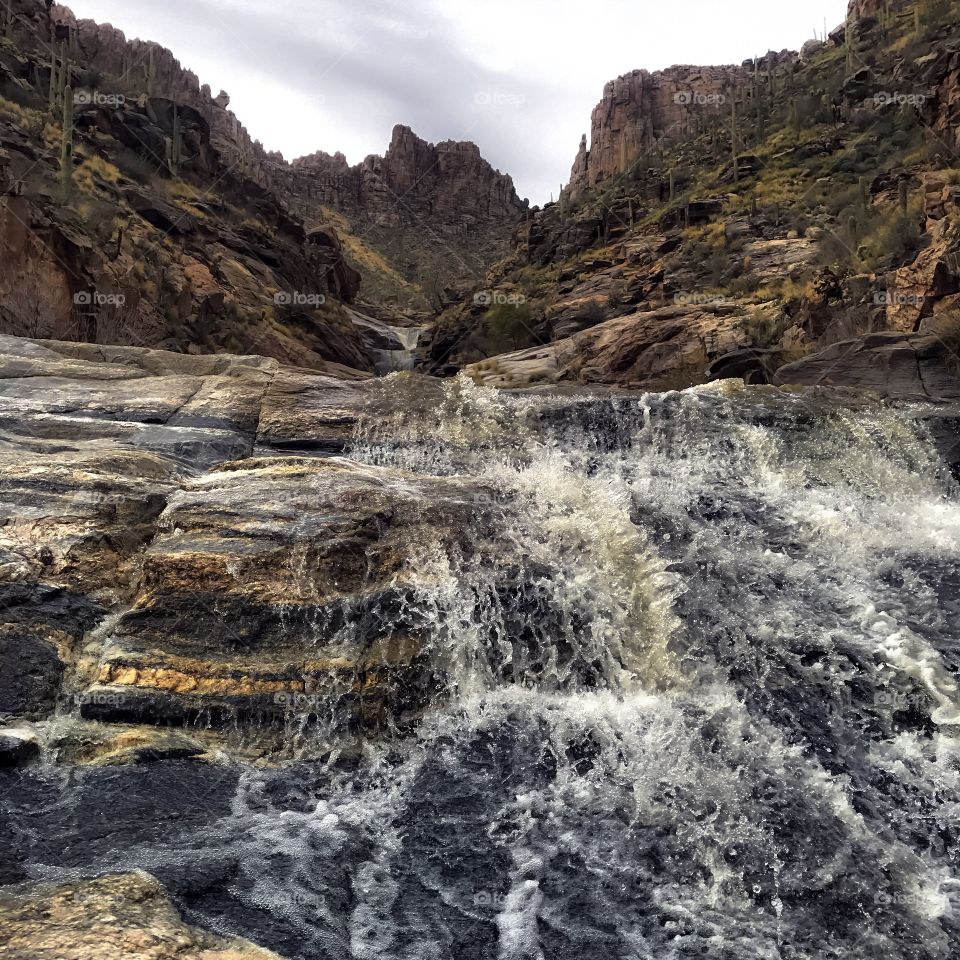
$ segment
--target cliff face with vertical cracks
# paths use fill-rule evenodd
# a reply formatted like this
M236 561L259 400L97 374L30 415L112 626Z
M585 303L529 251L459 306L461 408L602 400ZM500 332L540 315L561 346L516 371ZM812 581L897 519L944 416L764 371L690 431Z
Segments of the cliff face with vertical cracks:
M676 142L694 132L720 123L728 114L731 91L746 86L754 77L756 84L769 83L769 73L791 59L793 55L771 53L756 64L750 61L742 66L677 66L661 71L634 70L605 85L602 99L592 113L590 146L585 135L571 172L569 192L573 196L627 171L644 153L657 151L663 144Z

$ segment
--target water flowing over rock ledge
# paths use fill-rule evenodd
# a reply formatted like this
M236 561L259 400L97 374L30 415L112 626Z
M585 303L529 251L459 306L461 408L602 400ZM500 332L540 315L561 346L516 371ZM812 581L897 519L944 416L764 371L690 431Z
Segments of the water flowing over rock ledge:
M733 380L681 393L506 392L405 374L356 382L247 357L199 357L4 338L0 343L0 782L6 826L0 839L1 920L19 939L73 957L102 940L106 957L159 932L188 958L266 956L301 958L697 956L949 960L960 946L958 848L960 693L960 493L954 475L959 411L952 405L887 401L839 388L748 388Z

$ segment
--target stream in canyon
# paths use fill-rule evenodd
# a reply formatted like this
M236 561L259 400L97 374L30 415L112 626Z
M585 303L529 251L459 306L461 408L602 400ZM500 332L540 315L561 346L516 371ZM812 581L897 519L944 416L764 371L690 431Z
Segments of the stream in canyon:
M340 630L418 632L429 662L429 695L415 720L363 737L340 721L336 703L293 703L286 725L290 757L276 765L170 759L143 767L40 766L18 776L4 797L29 879L56 879L141 868L160 878L190 922L305 960L776 960L951 959L960 955L960 487L937 453L926 422L933 408L888 405L830 392L790 392L725 384L660 395L505 394L459 380L440 385L397 374L379 383L345 456L388 473L400 496L422 477L462 478L465 519L453 537L418 530L397 566L413 585L400 602L346 619Z

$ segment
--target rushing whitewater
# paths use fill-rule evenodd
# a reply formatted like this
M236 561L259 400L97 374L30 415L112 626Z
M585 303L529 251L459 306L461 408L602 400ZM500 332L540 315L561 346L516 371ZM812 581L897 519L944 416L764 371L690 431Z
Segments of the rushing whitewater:
M142 867L166 882L192 922L245 936L288 957L346 960L580 960L957 958L960 954L960 691L960 491L927 434L926 408L886 406L837 394L723 386L648 396L507 395L460 380L442 385L394 374L379 386L348 455L374 467L389 467L401 498L417 476L467 478L470 520L456 536L409 542L406 572L416 588L391 618L425 631L433 678L431 700L415 722L359 739L330 708L295 710L286 727L295 758L281 766L174 775L193 805L177 821L122 826L31 868L38 877ZM105 772L51 774L36 804L79 818L95 809Z

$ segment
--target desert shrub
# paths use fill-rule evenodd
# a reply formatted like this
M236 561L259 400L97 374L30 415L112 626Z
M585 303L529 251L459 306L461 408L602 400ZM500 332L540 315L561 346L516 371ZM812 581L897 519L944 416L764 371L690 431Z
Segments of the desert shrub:
M120 169L96 154L84 160L76 170L74 174L74 182L82 190L87 193L93 193L99 180L112 185L116 183L121 179Z
M588 300L578 310L578 315L580 319L585 321L591 326L601 323L606 319L607 313L601 301L597 300Z
M878 313L865 306L856 306L840 311L817 342L821 349L836 343L845 342L872 333L885 329L885 319L883 313Z
M897 207L883 212L875 218L864 241L868 252L864 266L870 269L876 269L886 264L898 265L911 258L920 249L922 241L922 233L917 217L903 212Z
M151 185L158 177L158 165L133 151L125 148L116 154L116 162L121 173L130 179L144 186Z
M109 241L115 236L119 223L116 216L117 208L108 201L100 200L90 197L79 201L74 206L83 219L88 230L101 242Z
M761 278L755 274L750 273L745 266L745 271L742 275L737 277L730 281L727 288L730 293L735 296L749 296L756 292L761 286Z
M626 292L623 285L617 285L612 288L609 293L607 299L607 306L611 309L617 309L623 304L626 296Z
M753 347L760 349L765 349L773 346L780 340L781 334L777 321L771 317L760 315L746 315L739 322L741 328Z
M21 281L0 300L0 332L15 336L42 339L54 336L56 325L56 314L57 304L51 292L34 277L30 277Z
M29 106L25 106L13 100L0 96L0 117L8 119L32 137L40 137L44 129L45 120L42 112Z

